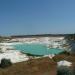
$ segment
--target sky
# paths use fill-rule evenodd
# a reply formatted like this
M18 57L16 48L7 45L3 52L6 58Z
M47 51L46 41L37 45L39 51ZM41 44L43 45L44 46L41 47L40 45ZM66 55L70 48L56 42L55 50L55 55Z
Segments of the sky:
M36 34L60 34L65 33L63 34L70 33L75 33L75 0L0 0L0 35L25 35L29 34L27 35Z

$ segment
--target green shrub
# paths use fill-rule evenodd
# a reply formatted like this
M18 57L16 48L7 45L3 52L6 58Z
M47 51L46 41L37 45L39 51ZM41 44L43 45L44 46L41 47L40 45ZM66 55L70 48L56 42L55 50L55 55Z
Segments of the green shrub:
M73 75L73 73L71 69L69 67L65 66L60 66L62 67L58 67L57 71L57 75Z
M7 59L3 58L1 61L0 67L3 68L5 68L12 65L11 61L9 60L11 59Z
M74 63L73 70L73 75L75 75L75 65Z

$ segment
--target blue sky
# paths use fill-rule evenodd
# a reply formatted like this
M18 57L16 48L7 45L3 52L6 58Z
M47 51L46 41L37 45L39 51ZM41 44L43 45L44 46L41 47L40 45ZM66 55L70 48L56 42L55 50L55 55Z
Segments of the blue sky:
M16 34L14 35L31 34L47 34L49 33L54 34L59 33L57 34L64 33L75 33L75 0L0 0L0 35L12 35Z

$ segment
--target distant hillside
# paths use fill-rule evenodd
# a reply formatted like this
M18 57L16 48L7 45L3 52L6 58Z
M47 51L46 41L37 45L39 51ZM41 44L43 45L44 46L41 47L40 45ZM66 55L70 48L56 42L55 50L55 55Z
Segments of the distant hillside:
M5 39L18 38L25 38L38 37L65 37L65 39L74 40L75 40L75 34L37 34L33 35L18 35L6 36L0 36L0 39Z
M69 34L65 37L69 40L75 40L75 34Z
M34 35L14 35L10 37L14 38L18 38L31 37L50 37L48 36L53 37L57 37L66 36L68 34L38 34Z

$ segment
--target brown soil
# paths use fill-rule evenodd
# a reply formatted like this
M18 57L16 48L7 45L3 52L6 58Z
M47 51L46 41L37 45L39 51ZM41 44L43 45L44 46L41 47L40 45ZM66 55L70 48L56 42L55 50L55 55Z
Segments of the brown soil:
M33 59L26 62L22 62L14 64L13 65L9 67L4 69L0 69L0 75L56 75L56 63L52 60L51 60L48 58L41 58L39 59L34 59L33 61Z
M1 67L0 70L0 75L56 75L56 70L57 70L56 66L57 66L56 62L63 60L65 60L69 61L73 63L72 65L72 69L73 67L75 70L75 55L70 55L60 54L62 55L57 55L52 59L48 58L48 57L36 59L32 59L28 61L18 63L14 64L11 66L7 68L2 69Z

